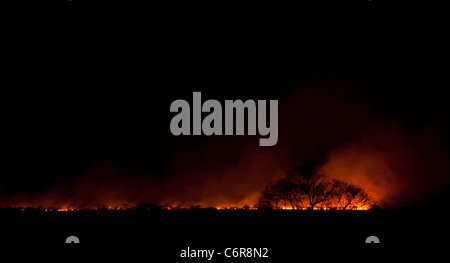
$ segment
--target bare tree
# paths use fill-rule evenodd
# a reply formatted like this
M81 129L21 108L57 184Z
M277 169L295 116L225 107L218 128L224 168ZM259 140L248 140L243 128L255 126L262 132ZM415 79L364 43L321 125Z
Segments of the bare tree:
M333 182L335 185L333 196L330 200L330 205L343 210L347 209L352 203L352 200L347 193L349 187L349 183L335 179Z
M373 204L373 201L370 195L362 188L358 186L339 180L335 179L331 182L335 185L334 186L333 192L329 201L329 207L336 207L340 209L345 210L354 207L362 207Z
M366 207L364 206L370 205L369 206L374 204L373 199L364 189L358 186L352 185L351 184L348 190L348 194L352 199L353 197L353 206L360 207Z
M279 209L280 207L281 198L280 194L275 188L272 184L266 187L266 188L262 193L262 197L257 201L256 207L260 208L264 208Z
M362 207L374 204L370 195L360 187L346 182L335 179L331 179L322 171L318 169L305 166L298 166L288 171L287 178L281 179L274 183L266 187L256 205L257 207L264 208L278 209L283 208L302 209L307 207L311 209L318 208L337 208L345 210L355 207Z
M328 180L327 175L323 172L317 169L309 169L306 167L299 166L294 168L291 172L291 178L296 178L294 179L299 189L302 192L306 199L306 201L310 208L313 209L318 205L325 202L329 198L330 198L333 191L333 186Z
M263 191L262 196L258 201L256 206L262 208L267 208L278 209L285 208L299 209L303 207L301 203L301 198L299 194L297 185L288 179L280 179L272 185L270 185Z
M303 192L299 189L298 184L289 177L286 179L282 179L277 182L279 192L280 191L284 191L281 195L282 201L283 199L284 208L298 209L302 209L304 206L304 199Z

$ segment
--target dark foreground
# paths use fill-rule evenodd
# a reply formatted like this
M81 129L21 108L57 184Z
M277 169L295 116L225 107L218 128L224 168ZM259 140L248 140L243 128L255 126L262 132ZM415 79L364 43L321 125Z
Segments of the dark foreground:
M448 233L448 216L445 210L397 211L279 211L207 210L110 211L41 212L37 211L0 211L2 251L7 251L11 248L18 248L22 251L28 251L21 256L46 257L61 253L72 258L87 256L102 259L141 259L145 262L286 262L302 262L301 258L313 256L322 260L364 256L381 259L386 257L413 258L418 254L425 254L431 257L437 257L449 243L445 238ZM223 253L226 248L267 248L268 258L226 258ZM209 260L205 258L180 258L181 250L192 249L213 250L220 253ZM67 236L77 236L80 240L80 244L64 244ZM367 236L377 236L380 240L380 244L365 244Z

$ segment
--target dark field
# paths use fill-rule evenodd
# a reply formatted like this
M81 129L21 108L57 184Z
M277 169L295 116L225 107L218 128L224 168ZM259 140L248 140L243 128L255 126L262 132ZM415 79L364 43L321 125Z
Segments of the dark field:
M2 209L0 213L2 224L7 231L2 233L2 248L8 247L29 249L44 248L46 252L51 247L55 252L74 253L78 256L86 255L110 258L148 258L150 263L158 257L158 262L210 262L206 258L196 259L180 259L180 251L189 247L193 249L212 249L219 251L228 248L268 248L269 258L250 259L246 258L234 259L216 255L211 262L284 262L288 259L300 259L307 255L316 255L323 259L365 254L379 258L396 256L409 258L420 252L435 256L442 252L444 244L440 238L448 234L448 216L438 210L386 211L382 210L356 211L282 211L198 209L194 210L157 210L151 211L142 209L124 210L98 210L60 211L48 212L31 209ZM65 238L72 235L79 237L81 244L65 244ZM380 238L380 244L365 244L366 237L374 235Z

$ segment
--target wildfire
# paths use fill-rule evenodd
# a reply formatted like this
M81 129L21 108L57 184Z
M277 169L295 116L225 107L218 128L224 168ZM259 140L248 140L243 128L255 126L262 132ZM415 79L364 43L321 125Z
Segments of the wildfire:
M357 210L363 211L367 210L371 208L370 206L366 205L367 206L348 207L344 209L342 208L333 208L335 209L328 207L315 207L311 210ZM309 207L298 208L293 208L290 206L284 206L279 209L281 210L310 210L312 209Z
M129 209L127 207L119 206L104 206L106 207L89 208L85 210L94 210L98 211L101 210L116 211ZM55 211L62 212L75 211L82 210L82 208L66 207L62 207L58 208L45 208L44 211L47 212ZM24 210L23 208L22 211Z
M84 210L103 211L124 211L128 210L139 209L139 206L123 206L107 205L107 206L88 208L84 208L67 206L48 208L34 208L42 211L49 212L67 212ZM159 206L160 209L165 210L180 210L203 209L230 210L258 210L258 207L245 205L243 206L232 206L228 204L221 205L213 207L208 207L200 205L192 206L183 206L173 204L175 205L169 205ZM313 208L309 207L293 207L288 205L284 205L273 209L278 210L354 210L363 211L368 210L372 207L370 205L356 206L357 205L349 206L344 208L338 207L318 206ZM19 206L21 211L25 211L27 207L33 209L33 207Z
M220 210L256 210L256 207L250 207L248 206L242 207L220 206L215 207L215 209ZM113 211L126 210L130 208L125 207L120 207L108 206L106 207L95 208L91 210L98 210L96 211L103 210ZM335 208L334 210L355 210L364 211L370 209L370 206L366 206L350 207L344 209L340 208ZM189 209L189 207L183 207L171 205L161 207L161 209L166 210ZM56 210L60 212L75 211L80 210L73 208L64 208L52 209L46 208L45 211L54 211ZM279 208L279 210L311 210L311 208L309 207L297 208L293 208L290 206L284 206ZM332 210L334 208L324 207L314 207L312 210Z

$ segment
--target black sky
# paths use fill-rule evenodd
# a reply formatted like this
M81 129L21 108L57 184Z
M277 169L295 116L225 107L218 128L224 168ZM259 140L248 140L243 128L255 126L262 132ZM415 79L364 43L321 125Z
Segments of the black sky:
M170 103L176 99L191 100L193 91L201 91L204 99L278 99L280 106L280 142L272 151L287 152L287 163L296 163L312 159L324 159L331 150L355 141L371 127L368 123L383 120L381 130L389 130L388 122L408 132L422 134L424 129L432 130L433 142L412 150L432 149L439 158L448 156L448 116L445 97L438 79L441 75L435 25L427 9L416 6L394 6L376 1L357 1L345 4L304 5L232 4L161 5L120 3L100 4L73 1L33 10L23 7L24 13L9 19L3 47L2 118L4 154L0 185L1 200L11 198L21 193L34 195L82 177L100 163L109 163L124 178L153 178L167 185L180 164L187 174L204 172L201 167L214 166L217 170L236 166L248 151L267 151L257 148L258 136L230 137L175 137L170 133L169 124L173 115L169 111ZM217 151L219 161L209 158L196 162L194 156L206 156L204 148ZM439 171L448 170L448 158ZM297 112L303 104L306 117ZM179 161L186 154L188 159ZM424 160L424 167L431 163Z

